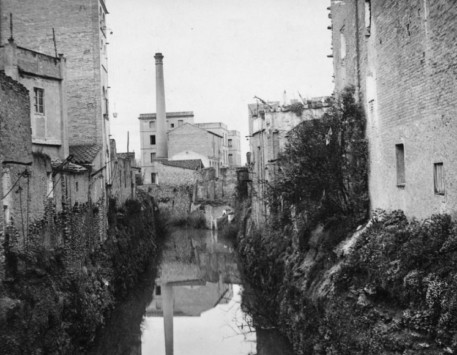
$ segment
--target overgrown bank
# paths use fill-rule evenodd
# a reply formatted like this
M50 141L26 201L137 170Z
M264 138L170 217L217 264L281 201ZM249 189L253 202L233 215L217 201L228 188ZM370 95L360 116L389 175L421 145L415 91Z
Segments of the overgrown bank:
M123 299L136 282L153 257L158 257L161 239L164 235L160 220L154 209L153 200L142 193L139 200L129 200L122 206L118 206L111 200L108 213L109 227L107 240L80 261L81 268L68 267L66 260L69 253L68 248L58 248L52 251L36 246L24 252L16 251L8 258L20 261L10 278L10 282L5 282L0 291L0 353L9 354L72 354L85 353L93 341L96 333L109 317L117 302Z
M245 207L238 237L238 253L244 279L249 285L250 298L242 306L252 317L257 328L275 328L287 336L297 354L451 354L457 352L457 224L448 216L438 215L424 221L407 220L401 210L390 213L376 211L368 222L367 157L363 113L353 99L353 91L349 88L321 120L302 124L293 131L284 156L279 163L277 180L269 182L267 199L268 211L264 224L256 224L256 219L250 217L251 205Z

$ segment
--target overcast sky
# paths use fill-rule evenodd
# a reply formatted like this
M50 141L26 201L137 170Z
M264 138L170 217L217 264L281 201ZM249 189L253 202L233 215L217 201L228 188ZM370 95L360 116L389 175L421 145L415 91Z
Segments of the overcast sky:
M331 53L330 21L326 8L331 4L328 0L116 0L108 0L107 5L110 13L107 22L113 33L109 38L109 71L111 110L118 113L111 121L111 133L117 142L117 151L127 151L127 131L130 131L130 151L134 150L139 158L140 145L138 117L140 113L155 112L155 69L154 54L161 51L164 56L164 68L167 111L195 111L195 122L207 122L220 121L241 132L243 156L248 149L248 141L243 137L248 135L248 103L254 102L253 97L258 96L264 99L282 101L284 89L289 99L298 98L298 91L305 97L328 95L332 93L332 61L326 56Z

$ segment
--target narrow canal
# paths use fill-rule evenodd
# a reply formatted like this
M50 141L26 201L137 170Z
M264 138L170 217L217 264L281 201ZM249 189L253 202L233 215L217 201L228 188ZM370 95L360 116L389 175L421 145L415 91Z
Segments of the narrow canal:
M258 350L255 331L249 325L251 320L241 309L241 288L235 253L232 243L219 237L216 231L188 229L176 229L171 231L166 241L160 266L151 265L140 282L131 293L129 298L117 309L103 333L98 335L96 345L90 354L98 354L115 355L119 354L190 355L239 355L257 354L268 355L292 354L280 338L273 334L259 333L259 343L265 344Z

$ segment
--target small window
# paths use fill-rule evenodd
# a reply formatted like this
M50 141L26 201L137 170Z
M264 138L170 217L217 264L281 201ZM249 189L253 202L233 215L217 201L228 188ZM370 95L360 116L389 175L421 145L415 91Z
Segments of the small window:
M397 176L397 187L401 187L405 186L406 182L405 175L405 162L404 145L402 144L397 144L396 147L396 156Z
M343 34L344 29L345 28L343 28L340 33L340 59L343 61L345 59L346 55L346 41L344 33Z
M434 188L435 194L442 195L446 194L445 193L444 176L444 167L442 162L438 163L434 163Z
M374 100L370 100L368 104L369 107L369 111L372 116L374 113Z
M54 197L53 193L54 189L53 182L52 174L51 173L47 173L47 190L46 194L47 198L52 198Z
M149 124L149 128L152 129L156 129L156 122L154 121L150 121Z
M233 165L234 161L233 163L233 154L229 154L228 156L228 160L230 165Z
M157 182L157 174L155 173L151 173L151 184L156 184Z
M35 112L37 113L44 114L44 89L38 88L34 88L34 104Z
M368 38L370 36L371 32L371 0L365 0L365 34Z
M75 187L77 193L79 190L79 183L77 182L75 182Z
M228 139L228 147L233 147L233 144L232 139Z
M150 138L150 145L155 145L156 143L156 137L155 135L151 135Z
M161 286L157 285L156 288L156 295L159 296L161 295Z
M154 162L156 158L156 153L151 153L150 156L151 162Z
M170 128L172 128L176 127L175 126L174 122L173 124L172 122L170 126L172 127Z

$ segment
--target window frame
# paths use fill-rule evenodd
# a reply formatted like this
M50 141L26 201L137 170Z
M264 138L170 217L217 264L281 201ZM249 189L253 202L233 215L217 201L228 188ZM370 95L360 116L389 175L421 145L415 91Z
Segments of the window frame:
M444 163L442 162L438 162L433 164L433 171L434 187L434 191L435 195L445 196L445 178ZM438 176L438 167L442 167L441 168L440 176Z
M44 88L34 87L34 108L35 114L45 115L45 92Z
M405 151L404 144L400 143L402 144L396 144L395 146L396 158L396 163L397 183L397 187L402 188L406 187L406 176Z

